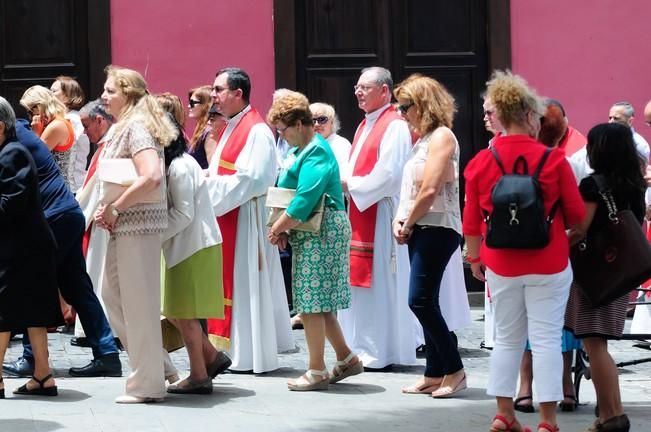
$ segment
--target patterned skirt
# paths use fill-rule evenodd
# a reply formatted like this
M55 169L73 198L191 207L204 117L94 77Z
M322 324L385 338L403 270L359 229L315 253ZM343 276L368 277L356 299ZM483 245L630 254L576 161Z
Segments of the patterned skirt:
M326 208L324 214L320 232L314 233L292 230L289 239L292 249L292 278L293 300L294 309L296 313L308 313L334 312L350 307L349 255L351 236L351 229L348 217L345 211L339 211Z
M595 308L586 300L580 290L579 286L573 283L571 288L566 311L565 320L565 328L573 332L576 337L581 338L597 336L609 339L620 339L623 333L625 322L629 296L628 293L608 304Z

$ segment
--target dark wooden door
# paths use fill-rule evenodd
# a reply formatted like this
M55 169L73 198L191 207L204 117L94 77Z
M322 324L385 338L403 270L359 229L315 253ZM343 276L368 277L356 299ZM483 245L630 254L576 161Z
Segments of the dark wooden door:
M0 95L9 100L16 110L19 117L25 114L18 102L25 89L33 85L38 84L49 87L57 75L69 75L78 80L89 98L94 98L100 95L104 78L103 69L110 61L110 17L109 0L0 0Z
M275 0L274 6L276 69L276 86L296 89L305 93L311 101L322 101L334 105L342 122L341 134L350 139L363 114L357 107L352 87L356 82L363 67L378 65L390 69L396 83L415 72L431 76L443 83L455 97L459 108L454 128L462 148L462 166L485 144L488 138L483 129L481 95L491 67L505 67L508 50L508 34L508 1L476 0Z

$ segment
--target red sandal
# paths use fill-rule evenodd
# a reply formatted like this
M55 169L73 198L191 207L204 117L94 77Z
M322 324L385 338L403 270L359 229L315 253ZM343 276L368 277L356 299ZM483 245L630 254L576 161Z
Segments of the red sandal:
M552 425L548 423L544 422L542 422L538 424L538 430L543 429L547 430L549 432L559 432L559 429L557 425Z
M515 417L510 423L504 416L497 414L493 419L494 423L496 419L501 422L505 425L505 428L496 428L491 426L490 432L532 432L530 428L524 427L519 423Z

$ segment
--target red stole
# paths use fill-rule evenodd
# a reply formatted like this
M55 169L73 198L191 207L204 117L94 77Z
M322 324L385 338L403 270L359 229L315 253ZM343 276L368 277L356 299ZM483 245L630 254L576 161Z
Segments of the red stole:
M86 186L90 179L92 178L96 171L99 157L104 147L104 142L98 144L98 147L92 157L89 165L88 170L82 185L82 188ZM88 250L91 232L93 224L92 222L84 233L82 240L82 251L84 256L86 256Z
M564 150L567 157L571 156L586 145L587 139L578 131L569 125L564 138L561 141L558 146L560 148Z
M235 249L237 234L237 226L239 211L239 207L221 216L216 218L221 231L223 241L222 246L224 303L225 307L223 319L207 319L209 339L219 348L230 349L230 342L232 315L232 305L234 281ZM236 174L235 162L246 143L251 129L254 125L265 122L255 109L251 108L241 119L230 135L221 153L217 171L217 175L223 176Z
M354 199L350 199L349 216L352 229L352 235L350 253L350 280L352 286L367 288L371 288L375 229L377 216L377 202L362 212L356 205ZM359 153L352 173L352 177L369 175L378 160L381 141L390 123L395 120L401 118L390 105L386 110L382 112L367 137ZM359 126L355 135L351 150L352 155L366 123L366 118Z

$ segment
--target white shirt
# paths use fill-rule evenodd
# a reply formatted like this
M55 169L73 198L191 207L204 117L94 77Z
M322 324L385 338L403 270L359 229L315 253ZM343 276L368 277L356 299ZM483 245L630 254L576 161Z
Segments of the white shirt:
M340 173L340 177L343 177L345 171L346 171L351 148L351 143L345 138L335 133L331 133L326 140L329 144L334 154L338 164Z

